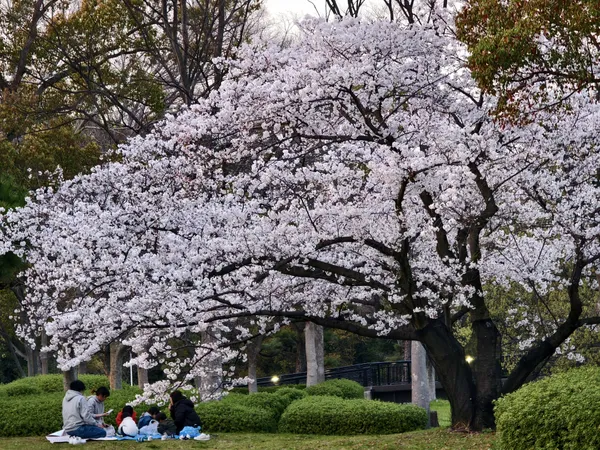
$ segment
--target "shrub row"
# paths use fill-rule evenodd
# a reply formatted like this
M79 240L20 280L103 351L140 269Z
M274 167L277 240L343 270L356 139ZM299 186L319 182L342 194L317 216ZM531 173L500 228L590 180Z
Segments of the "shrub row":
M19 397L29 395L37 395L58 392L63 392L63 378L62 374L52 374L50 375L41 375L19 379L5 385L0 385L0 397ZM107 377L103 375L82 375L78 378L83 381L89 391L101 386L109 386L109 381Z
M357 434L386 434L399 433L425 428L427 424L427 415L425 410L413 405L403 405L376 401L354 400L345 400L339 397L313 396L293 402L283 414L279 423L279 432L302 434L348 435Z
M203 421L205 432L274 432L279 431L296 433L339 434L381 433L396 433L420 428L426 424L425 411L415 407L376 402L369 402L362 399L362 386L348 380L331 380L319 386L304 390L293 387L278 387L271 392L263 392L251 395L229 394L223 400L199 404L196 408ZM60 374L23 379L0 387L0 437L45 435L58 430L62 427L61 405L64 396ZM115 425L116 413L127 403L131 402L140 391L137 387L126 386L123 390L113 390L105 403L105 410L114 409L115 413L105 419L106 423ZM106 377L85 375L80 378L88 386L87 397L92 389L109 383ZM148 405L140 405L134 408L139 416L148 409ZM330 392L337 396L324 396Z
M495 411L498 440L501 448L520 449L600 449L600 435L597 431L600 427L600 367L585 367L558 374L526 385L517 391L495 401Z
M0 396L0 436L6 437L47 435L62 428L62 402L64 395L62 384L59 392L42 393L35 395L7 396ZM127 403L135 399L135 395L141 392L137 387L127 387L119 391L113 390L105 403L105 410L115 409L114 413L105 418L105 422L114 425L117 412ZM148 405L140 405L134 408L139 416L148 409ZM91 394L87 390L86 397Z

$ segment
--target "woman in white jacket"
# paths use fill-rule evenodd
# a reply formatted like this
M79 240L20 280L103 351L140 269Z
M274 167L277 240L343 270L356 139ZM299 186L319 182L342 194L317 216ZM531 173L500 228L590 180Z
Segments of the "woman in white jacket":
M122 421L118 429L117 434L123 436L128 436L133 437L137 435L139 430L135 422L132 417L133 415L133 408L127 404L122 411Z

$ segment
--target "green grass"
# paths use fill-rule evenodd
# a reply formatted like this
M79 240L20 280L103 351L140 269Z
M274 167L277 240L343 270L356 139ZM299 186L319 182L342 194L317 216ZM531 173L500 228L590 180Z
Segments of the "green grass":
M163 449L167 450L194 449L207 449L230 450L236 449L251 450L312 450L316 449L329 450L387 449L420 450L491 450L495 436L494 433L480 433L474 434L453 432L445 428L437 428L429 430L390 435L353 436L325 436L278 434L233 434L221 433L213 435L209 442L186 441L154 441L150 443L124 442L89 442L84 448L94 450L117 449L121 450L136 449ZM68 444L52 444L42 437L33 438L0 438L0 449L5 450L46 450L66 448Z
M430 409L433 411L437 411L438 415L438 420L441 427L449 427L451 424L451 411L449 402L446 400L435 400L430 403Z

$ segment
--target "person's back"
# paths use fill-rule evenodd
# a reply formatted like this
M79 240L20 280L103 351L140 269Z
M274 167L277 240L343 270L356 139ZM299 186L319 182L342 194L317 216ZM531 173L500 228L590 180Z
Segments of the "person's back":
M199 417L194 408L194 404L188 399L182 395L180 391L174 391L171 395L171 404L170 409L172 418L175 423L178 434L184 427L188 426L197 427L202 425Z
M150 424L151 420L155 419L156 415L160 413L160 411L157 407L153 406L148 409L148 411L143 414L140 418L138 422L138 428L142 429L141 428Z
M133 409L130 405L126 405L121 411L122 415L122 420L120 424L118 429L117 434L124 436L135 436L138 434L139 430L134 419L132 417L134 413Z
M63 399L62 405L63 427L66 434L83 438L96 438L105 437L106 433L104 429L98 426L88 407L87 402L83 394L85 390L85 385L80 380L75 380L70 386Z

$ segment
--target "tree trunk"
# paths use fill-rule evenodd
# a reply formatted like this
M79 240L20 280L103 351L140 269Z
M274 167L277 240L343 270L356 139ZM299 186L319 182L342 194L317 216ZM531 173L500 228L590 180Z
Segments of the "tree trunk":
M263 336L259 336L253 340L249 343L247 348L248 368L248 376L251 380L248 384L248 389L250 394L258 392L257 385L257 365L258 357L261 347L263 339Z
M430 387L429 375L427 365L427 355L425 349L421 343L417 341L412 341L411 350L411 402L415 405L423 408L427 411L427 415L429 418L429 408L430 396L429 385Z
M325 381L324 356L324 334L323 327L315 324L311 322L307 322L305 326L305 340L306 350L307 372L307 378L306 385L311 386Z
M430 358L427 358L427 368L429 384L430 401L436 400L437 396L436 395L436 382L435 369L432 363Z
M110 371L109 375L110 387L112 389L122 389L123 361L124 356L126 352L126 347L119 342L114 342L110 344Z
M78 372L76 367L74 367L67 371L63 371L63 387L65 392L70 389L69 388L70 384L78 378Z
M293 326L296 331L297 338L296 351L296 356L295 373L307 371L306 360L306 350L304 332L305 327L305 323L301 322L296 324L293 324Z
M462 347L441 319L432 320L423 328L417 331L417 335L427 351L433 363L438 377L448 396L452 412L452 428L472 429L475 415L475 405L473 400L477 397L471 368L465 360L465 355Z
M472 341L474 345L475 355L468 355L474 358L471 363L476 388L475 407L475 415L472 427L477 430L495 427L495 421L492 402L499 397L502 389L501 372L501 338L499 332L491 319L472 321Z
M40 354L40 372L43 376L48 374L48 356L49 358L48 352L41 351ZM44 329L42 329L41 334L41 348L43 348L47 346L48 342L47 335Z
M148 369L143 368L139 366L137 366L138 387L143 390L145 385L149 384Z
M10 335L6 331L1 321L0 322L0 334L3 338L13 358L16 367L20 377L22 378L26 377L25 371L24 371L16 349Z
M87 374L87 362L85 361L80 363L78 368L79 374Z
M39 361L39 351L33 349L26 345L27 367L28 376L36 376L39 372L38 359Z
M222 388L222 359L219 353L216 350L206 355L203 365L204 373L200 380L199 393L202 400L218 398L221 396ZM216 339L210 332L201 332L202 345L208 347L215 347Z

